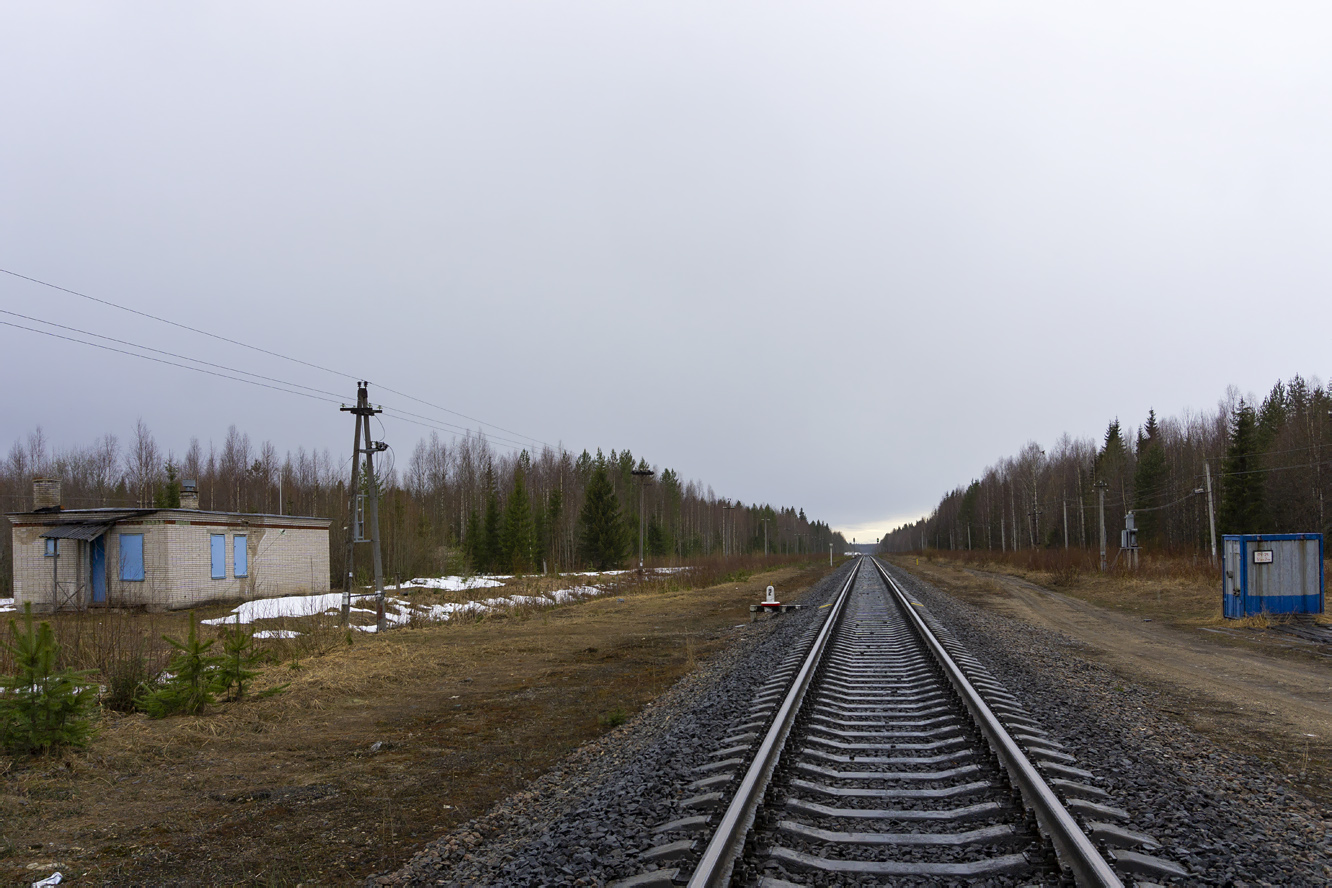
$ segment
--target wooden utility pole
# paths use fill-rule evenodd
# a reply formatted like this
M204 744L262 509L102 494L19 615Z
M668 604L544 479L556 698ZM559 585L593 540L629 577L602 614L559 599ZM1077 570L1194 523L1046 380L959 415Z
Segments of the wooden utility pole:
M341 406L339 411L353 413L356 422L349 503L350 526L348 530L347 567L341 612L342 626L349 625L351 590L354 578L353 561L354 544L358 541L357 500L359 494L358 477L361 454L365 455L365 470L370 502L370 537L376 596L376 620L377 632L386 629L383 577L378 515L378 485L373 464L373 454L387 450L387 443L372 441L369 418L383 411L369 405L367 383L361 380L358 384L358 399L355 407ZM364 433L365 447L361 447L362 433Z
M1103 573L1107 570L1105 514L1104 509L1105 492L1108 487L1107 481L1101 480L1095 484L1099 500L1099 528L1100 550L1100 569Z
M765 543L764 553L766 558L768 554L768 523L770 519L765 517L765 518L760 519L764 525L764 545Z
M354 580L354 545L359 535L360 529L357 519L357 505L359 493L358 475L360 459L362 425L359 415L356 415L349 498L346 555L346 569L341 607L341 624L345 629L349 624L352 588ZM358 382L358 403L356 408L340 407L341 411L351 412L361 409L366 400L365 382Z
M1063 511L1064 546L1067 551L1069 547L1068 510L1066 497L1062 499Z
M1209 463L1205 460L1204 462L1208 508L1211 550L1211 562L1214 567L1217 562L1217 554L1216 531L1212 483Z

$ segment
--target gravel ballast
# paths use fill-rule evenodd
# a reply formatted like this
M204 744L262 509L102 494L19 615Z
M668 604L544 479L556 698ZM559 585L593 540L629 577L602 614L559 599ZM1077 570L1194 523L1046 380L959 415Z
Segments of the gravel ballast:
M898 568L889 568L895 579L920 600L1077 760L1077 767L1092 771L1110 795L1110 804L1130 813L1123 827L1150 834L1161 844L1153 853L1181 864L1191 872L1179 885L1322 885L1332 882L1332 826L1323 810L1262 761L1225 750L1157 709L1158 695L1079 655L1080 643L1064 635L979 608L945 594ZM655 863L642 855L652 847L687 841L683 833L654 833L658 826L700 813L680 805L700 790L687 788L745 715L769 674L827 612L818 609L847 577L849 564L814 586L802 601L805 610L733 629L736 642L706 661L626 725L582 747L532 785L429 845L398 872L370 879L376 885L605 885L659 868L690 871L697 853L666 854ZM709 833L692 833L701 849Z
M624 726L580 748L526 790L510 796L481 817L465 823L429 845L397 872L370 878L370 885L604 885L655 869L681 866L680 861L646 862L641 855L653 847L680 840L676 834L653 833L656 827L699 812L681 807L681 802L700 793L687 787L701 776L694 769L707 762L748 712L754 695L771 672L828 612L817 607L837 591L852 567L848 563L813 586L799 601L804 609L731 629L736 641L706 661Z
M1332 881L1332 814L1292 788L1281 774L1257 759L1227 751L1156 709L1158 695L1077 654L1081 644L1065 635L984 610L947 595L901 569L889 567L894 579L915 596L1011 691L1078 760L1078 765L1102 777L1115 805L1129 811L1131 827L1153 835L1161 844L1160 854L1186 866L1191 872L1187 885L1325 885Z

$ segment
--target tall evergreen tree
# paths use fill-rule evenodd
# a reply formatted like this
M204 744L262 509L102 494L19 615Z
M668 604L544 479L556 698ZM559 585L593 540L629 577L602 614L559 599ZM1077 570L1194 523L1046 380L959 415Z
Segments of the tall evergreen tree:
M169 459L165 465L165 470L167 478L167 484L155 492L153 504L155 508L172 509L180 507L180 498L181 486L177 467Z
M502 532L502 514L493 469L488 468L485 477L487 492L482 538L480 547L482 568L483 572L497 573L505 570L504 553L501 536Z
M536 558L544 563L547 559L551 559L555 553L557 528L562 508L562 492L558 487L548 493L545 503L533 503L534 525L536 532Z
M1161 545L1161 512L1151 507L1164 504L1169 478L1169 468L1158 422L1152 409L1138 441L1138 459L1134 480L1134 506L1140 545Z
M1221 481L1222 492L1219 522L1223 533L1258 533L1264 530L1263 485L1258 438L1258 421L1254 409L1241 400L1238 408L1232 417L1229 440Z
M647 554L652 557L663 557L670 554L673 544L667 531L654 514L648 520L646 532L646 544Z
M1117 461L1122 461L1126 453L1126 447L1123 437L1119 420L1115 418L1108 426L1104 436L1102 448L1099 455L1102 460Z
M532 506L526 491L524 472L520 463L515 473L514 486L505 508L502 536L502 547L509 570L519 574L531 572L535 542L535 531L533 523Z
M472 510L469 514L466 522L463 543L463 551L468 563L469 568L474 572L484 572L482 543L483 535L480 513L478 510Z
M1280 433L1286 421L1291 401L1287 388L1282 381L1278 380L1269 394L1263 401L1257 413L1256 432L1256 442L1259 449L1268 449ZM1304 381L1297 376L1292 382L1292 389Z
M581 553L585 563L598 570L606 570L618 567L624 558L627 546L621 510L604 461L598 461L593 470L587 486L584 503L579 516Z

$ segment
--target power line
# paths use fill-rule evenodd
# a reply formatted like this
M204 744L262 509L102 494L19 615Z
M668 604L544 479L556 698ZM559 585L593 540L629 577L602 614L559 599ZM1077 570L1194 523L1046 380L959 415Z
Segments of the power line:
M551 448L550 443L534 438L530 438L518 432L490 423L478 419L409 395L372 380L371 383L388 392L410 400L454 415L525 439L526 442L539 443ZM404 414L406 411L398 410ZM526 447L526 443L520 445Z
M80 334L179 359L271 382L338 398L339 394L227 366L119 339L3 309L0 309L0 313Z
M153 362L189 370L221 378L227 379L329 403L340 403L339 401L254 380L233 376L204 368L175 362L83 340L49 331L25 326L8 321L0 320L0 325L11 327L59 339L134 357Z
M335 370L255 346L214 333L202 330L152 314L25 275L0 267L0 272L43 286L64 292L87 300L211 338L339 376L350 378L347 374Z
M36 322L125 345L191 361L228 371L256 377L249 379L207 369L121 349L7 321L0 320L1 325L149 361L261 387L276 391L305 397L323 402L341 404L337 394L216 364L182 356L145 346L38 319L31 319ZM469 434L471 430L414 414L401 415L386 410L387 416L421 427L453 434ZM510 440L502 436L489 435L488 440L498 441L506 449L527 449L528 442ZM0 309L0 313L30 319L23 315ZM298 391L281 386L295 386L309 391ZM256 379L269 380L262 383Z
M347 379L358 379L352 375L317 364L247 343L215 333L197 328L105 299L94 296L0 267L0 272L22 280L59 291L106 306L236 346L291 362ZM390 393L481 425L490 427L528 441L551 447L549 443L497 425L413 396L389 387L380 383L371 381L375 385ZM52 323L31 318L25 318L42 323ZM196 360L189 357L183 360ZM286 385L297 385L283 382ZM147 348L142 346L134 346L140 348ZM305 386L298 386L302 388L310 388Z
M411 413L400 411L395 408L385 408L384 415L396 419L433 430L447 432L455 435L459 433L470 434L471 430L452 424ZM514 448L528 449L528 442L515 440L491 434L486 436L488 441L497 441Z
M305 393L279 387L286 386L330 397L317 399L335 403L342 402L329 400L339 398L339 394L284 380L190 357L22 314L0 308L0 313L75 333L182 360L274 383L263 387L295 394ZM152 358L148 356L100 345L9 322L0 321L1 324L131 356L238 381L259 384L249 380L203 370L199 367ZM393 418L420 426L454 434L469 434L471 430L445 421L404 411L389 414ZM491 439L516 448L526 448L528 443L491 434Z

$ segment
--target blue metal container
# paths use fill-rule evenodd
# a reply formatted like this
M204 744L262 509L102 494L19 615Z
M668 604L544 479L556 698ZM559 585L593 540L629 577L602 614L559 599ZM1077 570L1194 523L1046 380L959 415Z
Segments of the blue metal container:
M1223 612L1225 617L1234 619L1260 614L1315 614L1324 612L1323 536L1319 533L1295 534L1259 534L1225 535L1223 539Z

